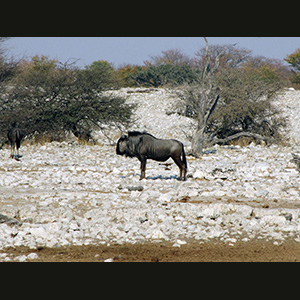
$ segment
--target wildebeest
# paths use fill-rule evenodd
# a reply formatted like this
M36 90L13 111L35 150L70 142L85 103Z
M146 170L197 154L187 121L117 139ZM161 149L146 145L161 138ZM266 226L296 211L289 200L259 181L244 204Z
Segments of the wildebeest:
M17 160L20 156L19 153L19 149L21 145L21 141L23 137L23 134L19 126L18 122L14 122L10 124L9 132L8 130L7 136L11 146L11 158L16 158ZM15 157L15 150L16 149L17 154Z
M180 170L180 176L179 180L186 180L187 165L186 156L184 150L184 145L180 142L176 140L172 139L167 140L165 139L159 139L148 133L144 132L142 133L138 131L131 131L133 132L128 132L128 136L123 134L117 143L116 152L119 155L124 155L127 157L136 157L140 160L141 164L141 179L145 178L145 174L146 164L147 159L151 159L156 161L160 161L164 162L170 158L172 158Z

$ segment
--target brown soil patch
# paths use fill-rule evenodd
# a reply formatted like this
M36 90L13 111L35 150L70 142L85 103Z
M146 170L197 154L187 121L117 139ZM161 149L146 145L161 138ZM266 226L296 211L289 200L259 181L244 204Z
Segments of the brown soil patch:
M250 242L238 242L233 246L218 242L219 243L208 242L203 244L195 243L189 243L180 247L174 247L169 243L162 243L130 244L105 246L101 245L93 246L75 246L56 248L43 248L39 250L34 250L23 247L4 249L0 250L0 253L9 253L11 258L21 255L27 255L34 252L38 254L38 258L33 262L102 262L107 259L113 259L114 262L267 262L271 261L280 262L291 262L300 261L300 243L292 241L287 241L280 245L275 245L271 242L256 241Z

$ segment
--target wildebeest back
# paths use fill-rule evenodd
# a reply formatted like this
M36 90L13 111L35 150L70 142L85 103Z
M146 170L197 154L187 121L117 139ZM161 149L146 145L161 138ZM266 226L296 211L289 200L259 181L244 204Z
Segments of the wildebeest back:
M173 155L177 153L179 157L180 156L182 151L182 143L176 140L170 140L158 139L150 135L143 135L140 142L139 146L138 151L141 155L145 155L147 158L152 159L159 161L165 161Z

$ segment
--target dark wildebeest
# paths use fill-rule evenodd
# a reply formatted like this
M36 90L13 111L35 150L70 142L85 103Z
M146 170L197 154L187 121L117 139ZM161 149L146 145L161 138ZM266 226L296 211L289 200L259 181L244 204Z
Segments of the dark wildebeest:
M19 154L19 150L21 143L21 141L23 137L23 134L19 127L19 125L17 122L13 122L10 126L7 136L11 146L11 158L16 158L17 160L20 156ZM15 148L17 152L17 153L16 157L15 155Z
M171 158L172 158L180 170L180 176L179 180L186 180L187 165L186 156L184 151L184 147L182 143L178 141L173 139L167 140L163 139L159 139L150 134L145 132L143 133L136 131L128 132L128 136L124 135L123 134L117 143L116 152L119 155L124 155L127 157L136 157L140 160L141 164L141 179L145 178L146 160L150 159L163 162Z

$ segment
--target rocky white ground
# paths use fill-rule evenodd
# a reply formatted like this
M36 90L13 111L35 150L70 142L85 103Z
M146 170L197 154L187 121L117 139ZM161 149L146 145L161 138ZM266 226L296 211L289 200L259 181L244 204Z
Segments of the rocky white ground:
M282 105L284 114L290 118L289 137L293 142L290 147L276 146L267 147L251 145L243 148L238 146L214 147L215 153L206 154L200 159L188 157L188 179L185 183L177 180L179 173L177 166L170 160L167 165L152 161L147 162L146 179L139 181L139 162L135 159L116 156L114 146L85 146L75 142L53 143L42 145L23 145L21 149L23 156L20 161L9 159L9 149L0 150L0 248L26 246L35 249L41 247L57 247L67 245L78 245L169 241L178 247L192 240L202 242L213 240L219 240L233 245L238 241L249 241L253 239L264 239L280 245L286 238L300 242L300 176L292 159L291 153L297 153L300 141L300 91L288 91L279 98L276 105ZM136 114L136 129L146 130L160 137L172 137L183 141L188 149L189 143L186 137L191 120L174 114L165 115L175 98L166 90L155 90L150 93L134 93L130 92L128 100L140 104ZM0 261L11 259L2 252ZM28 257L17 257L18 261L25 261ZM123 89L120 93L126 93L128 89Z

